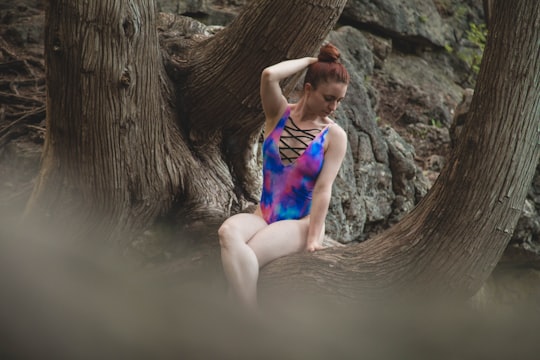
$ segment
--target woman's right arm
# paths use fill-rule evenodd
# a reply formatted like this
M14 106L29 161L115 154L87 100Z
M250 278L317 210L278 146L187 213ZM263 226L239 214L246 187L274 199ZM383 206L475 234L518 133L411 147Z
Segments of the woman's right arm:
M282 93L280 85L280 81L306 68L311 64L317 61L317 58L311 57L302 58L284 61L268 67L263 70L261 77L261 83L260 92L263 109L265 113L267 121L275 122L272 124L268 125L274 125L282 114L283 114L288 104L287 100Z

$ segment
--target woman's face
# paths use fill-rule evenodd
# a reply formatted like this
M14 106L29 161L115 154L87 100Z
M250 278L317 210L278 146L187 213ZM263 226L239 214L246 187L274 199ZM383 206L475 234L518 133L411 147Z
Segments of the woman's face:
M308 101L311 111L320 116L326 117L335 111L340 103L344 99L347 89L347 84L341 82L329 81L330 82L324 81L319 83L316 89L313 88L310 83L306 84L306 90L308 94Z

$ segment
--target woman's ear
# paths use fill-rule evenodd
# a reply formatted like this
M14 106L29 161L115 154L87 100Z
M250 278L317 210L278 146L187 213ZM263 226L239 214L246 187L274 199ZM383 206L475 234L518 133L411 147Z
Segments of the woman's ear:
M304 86L304 92L305 92L309 93L313 88L312 84L308 82L309 83L305 83Z

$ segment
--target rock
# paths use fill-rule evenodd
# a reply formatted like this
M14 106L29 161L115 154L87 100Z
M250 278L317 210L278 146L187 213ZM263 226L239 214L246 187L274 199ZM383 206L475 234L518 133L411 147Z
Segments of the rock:
M391 37L407 44L420 45L428 45L442 47L447 43L452 34L450 29L442 20L432 0L349 0L343 11L342 17L346 20L358 25L365 29L372 29L390 36Z
M424 168L428 170L436 172L440 172L445 164L445 160L442 156L434 154L434 155L429 156L425 161L425 163Z
M389 164L392 174L392 189L396 196L396 201L392 207L392 215L390 219L392 223L398 221L415 206L418 201L426 194L429 187L427 179L423 175L422 171L415 163L415 151L413 146L404 141L394 129L390 127L385 127L382 131L388 145L390 162Z
M236 17L242 6L246 4L247 0L238 0L234 1L220 0L189 0L185 1L175 0L157 0L157 5L158 11L168 13L191 16L208 25L226 25L229 23Z
M371 46L375 69L381 69L386 59L390 54L392 50L392 38L384 38L368 32L363 32L364 35L369 42Z
M342 242L365 240L364 230L367 223L384 221L391 213L391 206L395 196L392 190L391 181L392 176L388 161L388 148L375 121L375 115L367 86L370 86L364 79L373 72L374 62L369 43L360 30L347 26L330 33L327 39L342 50L341 60L349 71L351 78L346 98L335 114L335 120L347 131L349 142L349 150L335 183L326 225L327 233Z
M450 126L452 120L451 115L462 95L462 88L455 84L452 72L443 62L429 61L421 57L404 54L394 51L387 59L381 72L385 77L384 81L391 79L389 90L395 96L403 97L401 103L402 112L394 110L394 116L398 116L397 120L407 111L407 123L419 122L430 125L432 121L443 126Z
M416 123L407 125L406 129L408 133L410 133L414 139L414 144L417 156L423 159L426 159L433 155L442 156L440 155L449 153L450 145L450 140L449 131L447 128L434 125L429 125L421 123Z

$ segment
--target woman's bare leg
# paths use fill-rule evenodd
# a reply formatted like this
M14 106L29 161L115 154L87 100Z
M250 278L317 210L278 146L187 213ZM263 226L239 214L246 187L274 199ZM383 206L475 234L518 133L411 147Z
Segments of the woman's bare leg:
M218 231L221 248L221 253L222 263L225 275L232 289L238 298L238 300L249 307L253 308L257 308L257 282L259 271L259 263L255 254L252 249L246 243L260 230L268 226L266 222L258 215L242 213L233 216L226 220L221 226Z
M268 263L280 257L291 254L303 251L306 247L307 235L309 224L309 216L299 220L282 220L271 224L258 231L248 242L248 246L252 249L258 259L259 267L263 267ZM323 233L320 240L322 242Z

